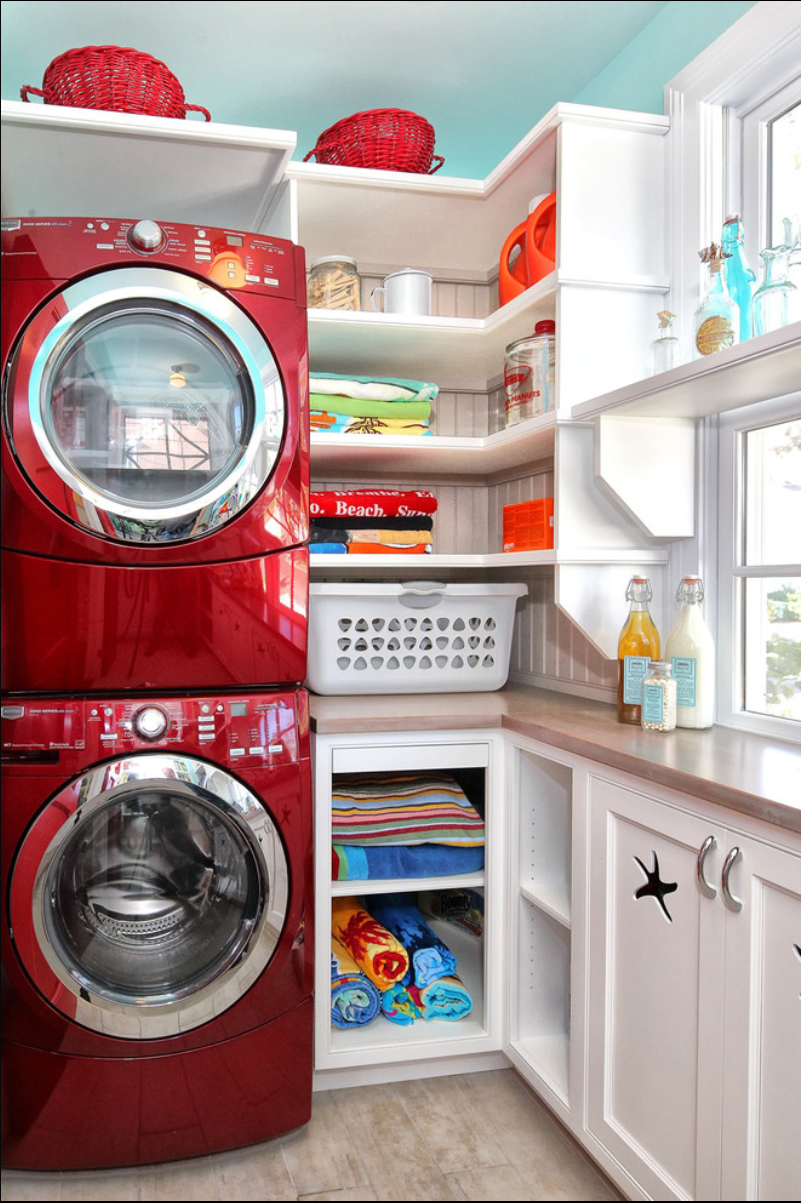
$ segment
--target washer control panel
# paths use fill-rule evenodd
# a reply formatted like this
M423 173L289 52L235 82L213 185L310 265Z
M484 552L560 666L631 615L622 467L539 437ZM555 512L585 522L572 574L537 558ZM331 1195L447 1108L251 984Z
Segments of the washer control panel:
M145 216L131 219L92 217L45 218L41 217L3 219L0 243L3 279L47 278L58 282L103 267L154 265L188 271L225 290L253 292L284 298L290 297L306 307L304 253L289 240L223 228L153 220Z
M86 761L143 749L179 750L203 756L223 766L296 763L299 753L299 696L292 692L231 697L173 698L72 701L21 701L2 705L2 755L15 759L57 758L59 753L84 749Z

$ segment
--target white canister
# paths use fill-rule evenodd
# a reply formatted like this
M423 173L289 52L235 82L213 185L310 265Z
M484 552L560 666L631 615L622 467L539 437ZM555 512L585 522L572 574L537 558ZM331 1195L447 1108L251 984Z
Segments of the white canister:
M371 294L371 301L374 309L378 312L382 312L376 299L379 294L384 295L383 312L388 314L429 315L431 311L432 285L433 281L430 273L412 268L406 268L386 276L382 286L375 287Z

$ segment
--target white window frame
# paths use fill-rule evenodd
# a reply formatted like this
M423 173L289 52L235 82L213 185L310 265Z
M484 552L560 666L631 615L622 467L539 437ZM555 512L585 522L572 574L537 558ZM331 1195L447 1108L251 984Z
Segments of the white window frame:
M669 308L679 315L681 338L690 345L692 317L701 297L702 271L697 251L719 237L727 215L743 214L746 254L755 272L759 266L759 252L768 238L768 199L764 168L769 122L801 98L801 3L759 2L665 87L665 111L670 115L668 237L671 283ZM799 723L743 711L738 704L740 684L733 665L740 663L741 630L736 605L737 532L734 525L737 479L733 449L742 430L769 424L775 411L799 417L799 397L778 401L767 370L764 401L721 418L719 439L714 438L715 419L703 423L705 454L700 457L698 491L703 517L694 548L699 573L707 583L707 620L714 622L718 657L717 722L763 734L796 739ZM684 548L677 552L685 566L693 550Z
M717 632L718 652L718 692L717 721L722 724L801 743L801 722L747 711L742 707L743 685L744 639L741 582L745 579L786 575L801 576L801 564L746 566L743 561L743 439L749 431L777 423L801 420L801 392L735 410L720 418L719 457L718 586Z

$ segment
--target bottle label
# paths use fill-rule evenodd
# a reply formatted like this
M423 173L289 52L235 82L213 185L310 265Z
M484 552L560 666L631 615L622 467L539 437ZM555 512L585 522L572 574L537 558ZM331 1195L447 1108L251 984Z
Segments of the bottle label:
M677 706L695 707L697 703L697 659L693 657L685 657L671 656L672 670L677 682Z
M641 705L643 680L647 674L650 662L650 657L644 657L624 656L623 702L627 705Z
M658 724L662 724L665 716L664 709L664 685L650 684L643 684L642 715L642 721Z
M734 328L730 319L725 316L716 315L708 318L701 324L696 335L696 347L703 356L734 345Z

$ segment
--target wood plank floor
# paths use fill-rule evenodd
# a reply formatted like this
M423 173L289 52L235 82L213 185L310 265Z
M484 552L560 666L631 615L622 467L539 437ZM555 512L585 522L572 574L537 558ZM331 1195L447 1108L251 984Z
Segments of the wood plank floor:
M295 1133L245 1149L181 1162L113 1171L36 1173L7 1170L2 1173L3 1203L19 1200L372 1200L618 1200L622 1198L512 1069L316 1093L310 1123Z

